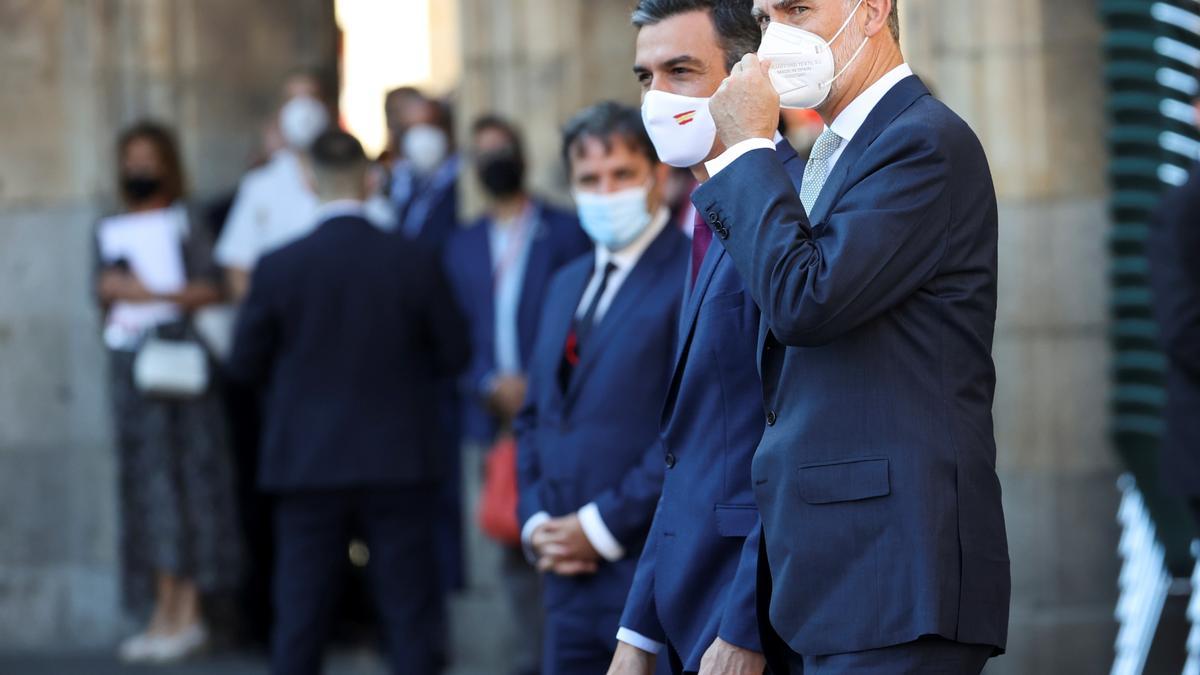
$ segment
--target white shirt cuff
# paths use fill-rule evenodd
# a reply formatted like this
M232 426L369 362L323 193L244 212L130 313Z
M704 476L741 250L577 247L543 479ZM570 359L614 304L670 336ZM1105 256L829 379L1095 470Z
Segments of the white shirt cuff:
M583 532L594 549L608 562L616 562L625 557L625 550L613 535L604 522L596 504L592 502L587 504L578 511L578 515Z
M770 139L762 138L752 138L740 142L725 150L722 154L706 163L706 169L710 178L716 175L742 156L753 150L764 149L776 150L776 143Z
M551 519L550 513L543 511L536 513L528 519L522 527L521 536L523 547L527 560L531 563L537 563L536 553L533 549L531 540L534 532L539 526Z
M627 628L623 627L618 629L617 640L640 650L652 654L657 655L663 650L664 645Z

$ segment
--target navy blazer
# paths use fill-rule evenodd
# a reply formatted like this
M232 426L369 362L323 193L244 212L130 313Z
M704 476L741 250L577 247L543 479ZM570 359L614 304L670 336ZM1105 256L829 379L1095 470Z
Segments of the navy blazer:
M692 198L725 246L762 311L759 359L768 426L754 459L753 476L773 582L770 615L774 629L798 654L817 655L862 651L910 642L926 635L1003 648L1006 640L1010 586L1009 563L991 414L995 381L991 350L996 310L998 206L982 145L965 122L932 96L918 78L909 76L885 95L843 152L810 215L805 212L792 180L774 152L759 149L746 154L701 187Z
M485 216L468 228L452 235L446 245L445 269L468 323L472 349L471 364L463 378L463 432L466 437L479 443L491 444L497 431L497 424L484 406L486 380L495 373L495 326L492 260L488 233L491 227L490 219ZM519 352L522 366L528 368L544 297L551 278L567 263L591 251L592 245L573 214L535 201L536 228L525 271L517 321Z
M250 292L239 314L230 369L232 377L267 388L259 477L261 488L273 492L432 482L441 476L440 429L428 421L437 417L437 400L428 394L438 379L460 372L470 358L466 329L435 257L407 241L382 232L360 216L339 216L322 223L309 235L264 257L255 268Z
M1162 444L1162 468L1166 484L1179 493L1192 498L1200 497L1200 392L1200 267L1195 263L1200 256L1200 165L1194 167L1186 184L1168 194L1155 215L1147 251L1161 346L1167 357L1166 381L1168 398L1165 413L1166 428Z
M714 239L703 261L694 287L686 294L680 321L680 337L669 387L662 413L660 439L667 469L659 504L620 625L658 642L669 642L689 672L698 670L703 654L717 637L744 648L761 651L755 601L759 521L750 478L751 461L764 426L760 382L754 359L760 313L719 240ZM786 140L777 147L780 157L799 180L802 162Z
M673 364L683 279L688 263L689 239L670 225L657 236L629 274L584 346L566 392L560 384L559 372L569 331L595 266L594 256L585 256L565 267L550 284L529 375L528 401L518 420L519 520L523 523L542 510L556 517L570 514L594 501L607 528L626 551L626 557L615 563L602 563L595 575L579 577L546 576L544 600L548 608L621 610L661 491L663 463L658 441L659 415Z

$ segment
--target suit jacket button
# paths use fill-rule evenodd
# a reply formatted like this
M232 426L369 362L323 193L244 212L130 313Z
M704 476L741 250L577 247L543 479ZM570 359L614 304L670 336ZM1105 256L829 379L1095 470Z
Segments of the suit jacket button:
M719 217L715 211L711 211L707 213L708 220L710 223L715 225L719 223Z
M776 412L772 410L767 412L766 418L766 422L768 426L774 426L777 421L777 417Z
M728 239L729 235L729 231L728 228L719 223L715 229L716 234L722 239Z
M673 453L667 452L665 459L666 465L668 469L673 469L676 464L676 458Z

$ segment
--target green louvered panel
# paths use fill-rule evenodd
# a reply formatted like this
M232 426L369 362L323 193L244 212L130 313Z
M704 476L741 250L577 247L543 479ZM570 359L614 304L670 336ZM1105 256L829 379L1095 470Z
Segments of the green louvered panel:
M1104 76L1110 93L1105 107L1110 127L1107 139L1110 152L1111 215L1113 226L1109 234L1112 331L1110 336L1114 347L1111 432L1123 461L1136 479L1156 524L1172 568L1186 568L1192 529L1184 505L1159 489L1158 447L1163 431L1162 411L1167 398L1163 384L1166 361L1157 346L1157 327L1153 319L1145 246L1150 232L1149 221L1165 190L1178 183L1200 151L1196 133L1184 106L1197 94L1196 71L1200 64L1200 4L1194 0L1102 0L1099 7L1107 29L1104 44L1107 60Z

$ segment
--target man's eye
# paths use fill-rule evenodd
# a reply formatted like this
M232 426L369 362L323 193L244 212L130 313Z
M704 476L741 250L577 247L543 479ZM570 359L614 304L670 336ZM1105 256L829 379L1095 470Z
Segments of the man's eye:
M809 8L802 6L794 6L790 8L789 7L788 12L790 16L798 16L807 11Z
M671 70L673 75L684 75L689 73L690 71L689 69L682 67L677 67Z

